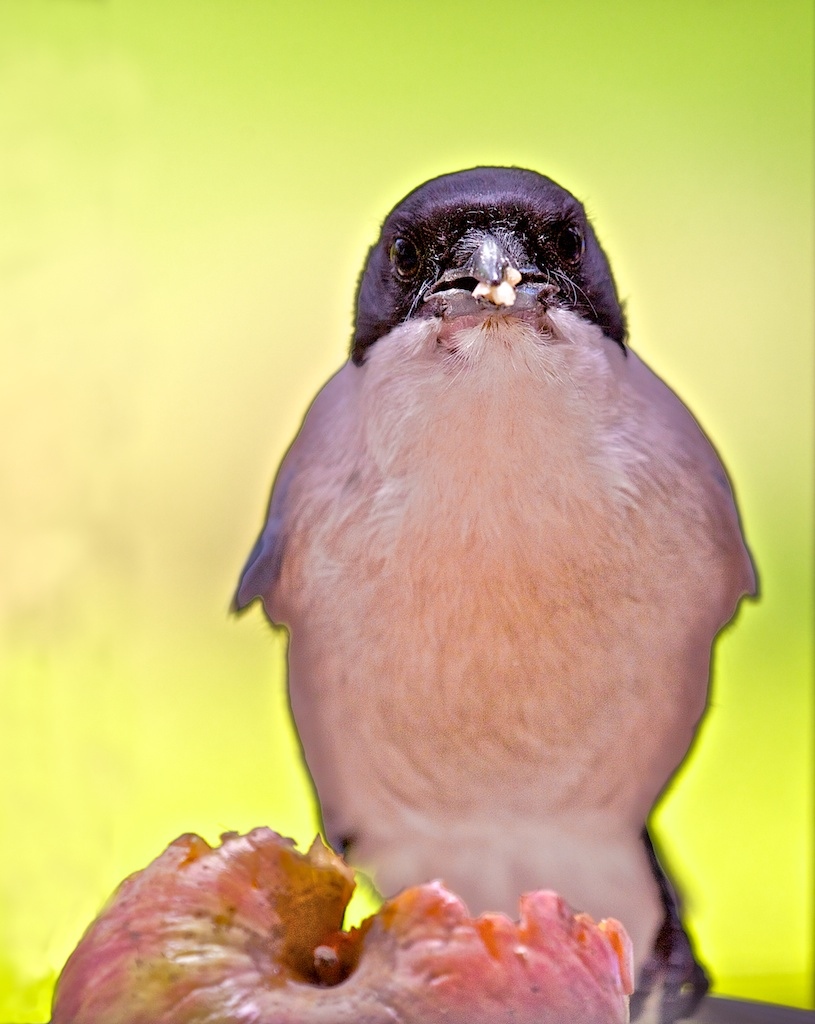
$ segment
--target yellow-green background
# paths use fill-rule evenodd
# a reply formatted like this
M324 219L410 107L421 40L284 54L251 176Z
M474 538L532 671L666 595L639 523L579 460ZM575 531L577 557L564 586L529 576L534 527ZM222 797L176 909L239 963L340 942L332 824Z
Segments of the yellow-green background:
M270 0L0 0L0 806L0 1020L44 1021L55 974L112 887L183 831L218 832L267 824L307 841L315 817L284 712L284 646L255 611L237 622L226 615L231 589L260 521L271 477L311 395L345 356L356 273L383 214L408 189L433 174L483 162L528 165L551 175L588 202L627 299L634 345L684 396L719 445L731 470L762 579L762 600L746 605L717 648L712 711L690 762L657 818L661 835L688 894L690 921L721 992L812 1006L811 395L812 378L811 17L809 1L687 0L683 2L274 2Z

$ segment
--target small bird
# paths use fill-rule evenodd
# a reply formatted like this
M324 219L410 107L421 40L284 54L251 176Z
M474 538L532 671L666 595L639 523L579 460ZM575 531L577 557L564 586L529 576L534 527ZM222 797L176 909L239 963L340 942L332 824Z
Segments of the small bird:
M645 823L692 742L706 707L712 643L756 582L728 478L714 449L684 404L629 348L625 318L607 259L579 200L546 176L519 168L479 167L435 178L415 189L388 214L359 278L350 358L319 392L277 474L264 527L243 571L234 603L239 611L259 597L271 622L289 628L289 699L330 842L372 877L384 895L439 876L465 899L472 913L501 910L515 917L521 892L549 887L595 918L617 917L633 939L637 985L631 1012L668 1022L690 1014L709 984L682 926L676 898L654 852Z

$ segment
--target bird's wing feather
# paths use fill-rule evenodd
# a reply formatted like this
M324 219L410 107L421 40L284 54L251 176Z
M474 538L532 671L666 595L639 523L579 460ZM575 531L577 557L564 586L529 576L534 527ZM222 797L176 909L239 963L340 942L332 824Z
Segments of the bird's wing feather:
M286 499L291 481L297 472L297 460L285 460L276 478L269 504L266 522L243 568L233 603L235 610L241 611L259 597L266 605L279 578L283 561L286 540L285 525Z
M303 511L302 480L330 461L330 454L325 450L336 430L334 426L338 421L338 408L343 402L348 389L349 373L353 374L355 367L346 364L318 393L280 467L274 483L268 507L266 522L248 558L240 577L233 603L234 610L241 611L257 598L261 598L268 615L274 621L275 595L287 555L287 551L298 517Z
M722 611L722 624L730 618L740 597L757 593L756 575L752 559L744 540L739 514L728 475L714 446L692 414L677 396L643 361L631 353L627 367L634 387L653 412L657 414L667 429L676 439L673 443L685 453L689 470L700 477L697 488L698 497L707 507L713 526L714 536L729 569L730 586Z

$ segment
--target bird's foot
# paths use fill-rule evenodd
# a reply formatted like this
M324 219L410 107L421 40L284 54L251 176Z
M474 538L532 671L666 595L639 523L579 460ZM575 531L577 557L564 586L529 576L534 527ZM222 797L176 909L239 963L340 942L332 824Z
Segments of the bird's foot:
M645 1024L672 1024L691 1018L709 987L709 979L704 969L697 961L689 938L673 908L667 915L657 936L653 952L640 970L637 988L630 1000L630 1019Z
M691 1018L710 987L706 972L697 959L690 939L682 923L678 897L659 861L647 827L643 832L643 839L652 869L658 885L665 916L655 941L653 951L640 970L635 991L630 1000L630 1019L641 1024L670 1024Z

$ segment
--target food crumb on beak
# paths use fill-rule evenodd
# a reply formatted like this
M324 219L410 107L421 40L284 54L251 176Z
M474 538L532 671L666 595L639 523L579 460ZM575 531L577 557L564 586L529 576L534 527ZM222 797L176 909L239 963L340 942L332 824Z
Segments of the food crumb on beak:
M514 267L508 266L504 273L503 280L498 284L489 284L482 282L478 283L472 293L475 298L484 297L497 306L514 306L516 295L515 287L520 281L522 276Z

